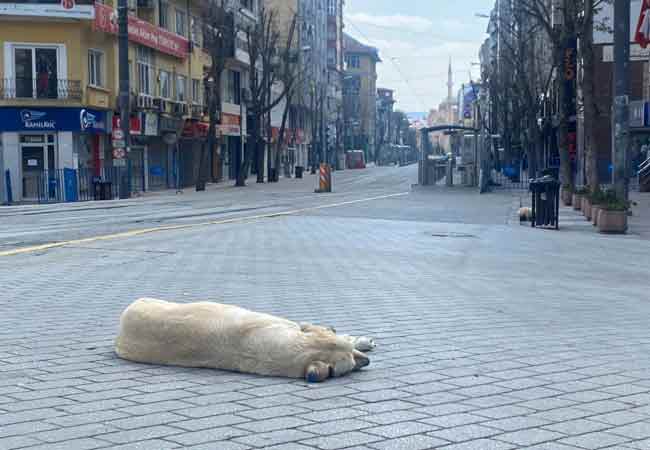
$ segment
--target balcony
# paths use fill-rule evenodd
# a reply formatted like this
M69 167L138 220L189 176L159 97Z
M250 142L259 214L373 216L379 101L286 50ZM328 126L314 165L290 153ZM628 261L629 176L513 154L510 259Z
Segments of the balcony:
M82 97L82 89L80 80L71 80L55 78L30 78L10 78L0 79L0 99L21 99L44 100L64 100L81 101Z

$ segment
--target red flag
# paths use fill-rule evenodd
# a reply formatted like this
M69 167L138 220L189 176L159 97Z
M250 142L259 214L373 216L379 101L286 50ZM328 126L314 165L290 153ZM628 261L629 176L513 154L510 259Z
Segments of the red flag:
M639 44L644 50L650 43L650 0L643 0L641 10L635 35L635 42Z

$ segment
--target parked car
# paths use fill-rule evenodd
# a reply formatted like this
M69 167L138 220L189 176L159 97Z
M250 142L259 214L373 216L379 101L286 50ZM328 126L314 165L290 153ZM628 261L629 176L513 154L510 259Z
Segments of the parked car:
M348 169L365 169L366 165L364 152L361 150L351 150L346 153L346 165Z

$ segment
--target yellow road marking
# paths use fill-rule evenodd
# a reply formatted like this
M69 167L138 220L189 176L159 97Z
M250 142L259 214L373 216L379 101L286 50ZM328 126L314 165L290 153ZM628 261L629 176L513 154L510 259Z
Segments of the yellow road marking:
M408 192L385 195L336 203L298 209L258 215L241 217L198 223L177 225L171 225L128 231L106 235L72 240L51 243L9 250L0 252L0 257L4 257L37 252L72 245L85 244L94 242L118 239L123 239L157 232L170 231L233 223L253 221L262 219L293 215L311 211L332 208L390 198L408 195Z

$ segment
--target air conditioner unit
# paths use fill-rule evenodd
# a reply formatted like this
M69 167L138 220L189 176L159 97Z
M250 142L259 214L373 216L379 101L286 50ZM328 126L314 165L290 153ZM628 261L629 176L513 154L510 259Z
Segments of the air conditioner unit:
M138 95L136 102L136 105L138 109L144 109L145 107L145 96L141 94L142 95Z
M173 109L173 114L179 115L183 113L183 104L179 102L175 102L174 101L172 111Z

